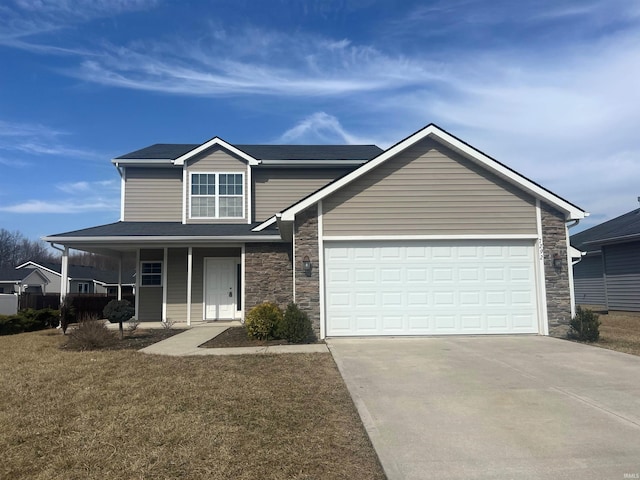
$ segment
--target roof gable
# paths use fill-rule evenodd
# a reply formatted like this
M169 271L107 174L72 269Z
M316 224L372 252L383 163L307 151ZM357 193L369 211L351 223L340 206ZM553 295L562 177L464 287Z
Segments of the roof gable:
M537 198L541 199L563 212L568 220L584 218L588 213L518 173L433 124L430 124L394 145L379 155L355 170L338 179L298 202L257 227L257 231L274 223L277 216L283 221L293 221L296 214L302 211L355 180L421 140L428 137L449 148L475 163L485 168L494 174Z

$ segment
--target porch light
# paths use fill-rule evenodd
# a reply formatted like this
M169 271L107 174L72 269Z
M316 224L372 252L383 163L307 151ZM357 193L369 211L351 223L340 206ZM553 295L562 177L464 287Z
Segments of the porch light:
M305 255L303 259L302 264L303 270L306 276L309 277L311 276L312 266L309 256Z
M561 256L557 253L555 253L553 257L553 264L554 268L558 269L562 268L562 260Z

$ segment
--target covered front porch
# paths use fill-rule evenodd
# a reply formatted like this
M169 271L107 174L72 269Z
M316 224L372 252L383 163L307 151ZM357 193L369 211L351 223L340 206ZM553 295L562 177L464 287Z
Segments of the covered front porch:
M229 321L244 319L247 284L246 277L248 255L253 284L264 280L255 275L258 252L274 249L285 254L283 268L287 268L287 251L291 249L283 243L277 230L255 233L251 231L251 225L179 225L163 222L117 222L119 223L43 238L62 251L62 285L67 285L69 248L119 258L119 277L116 298L122 299L122 267L124 263L135 264L135 313L137 320L144 322L159 322L184 323L189 326L196 322ZM252 303L258 303L266 299L256 297ZM67 295L66 289L61 289L61 298ZM249 285L251 293L257 291Z

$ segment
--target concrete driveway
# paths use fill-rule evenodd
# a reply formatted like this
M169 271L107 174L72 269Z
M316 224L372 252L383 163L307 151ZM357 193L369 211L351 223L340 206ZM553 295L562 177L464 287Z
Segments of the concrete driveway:
M540 336L492 336L485 337L330 339L328 344L357 407L389 479L599 479L640 479L640 357Z

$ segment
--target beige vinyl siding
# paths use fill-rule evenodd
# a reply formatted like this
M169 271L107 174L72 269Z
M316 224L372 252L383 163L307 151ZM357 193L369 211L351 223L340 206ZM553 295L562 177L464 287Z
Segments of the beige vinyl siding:
M537 234L535 202L533 198L500 178L430 139L426 139L407 149L323 200L323 230L325 235L354 236L383 235Z
M137 293L139 297L138 304L139 310L136 314L139 321L162 321L163 287L145 287L139 286ZM144 249L140 251L140 262L151 261L163 262L164 253L162 249ZM140 275L140 265L138 265L138 275ZM165 268L164 263L162 268Z
M146 168L126 167L125 183L124 221L182 221L182 168Z
M208 257L236 257L240 260L241 248L228 247L226 248L194 248L192 255L192 282L191 317L192 321L202 320L204 317L203 309L204 299L204 259Z
M253 187L254 221L262 221L268 219L276 213L293 204L337 178L352 170L352 168L308 168L292 170L259 167L253 169Z
M247 163L223 149L217 147L209 150L189 161L187 166L188 176L188 181L190 182L190 173L200 172L213 173L244 173L244 205L245 217L241 218L225 219L190 219L190 183L187 190L186 206L187 210L187 223L247 223L246 215L248 214L247 175Z
M187 315L187 310L186 306L187 300L187 260L188 248L168 248L167 281L167 320L171 321L180 322L186 321Z

